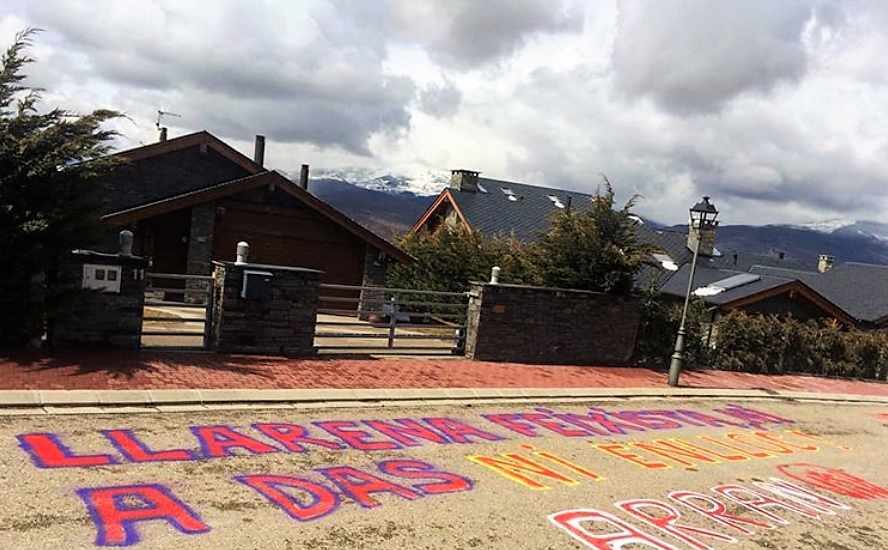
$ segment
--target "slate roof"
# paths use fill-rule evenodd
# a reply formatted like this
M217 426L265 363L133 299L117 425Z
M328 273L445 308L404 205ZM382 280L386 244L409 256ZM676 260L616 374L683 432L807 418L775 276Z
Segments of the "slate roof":
M109 174L101 179L103 207L102 214L108 214L210 186L261 172L263 169L251 160L208 132L202 131L116 153L112 156L124 161Z
M714 295L702 297L706 303L716 305L724 305L769 290L791 283L790 279L759 274L760 279ZM746 274L748 272L723 269L715 269L705 266L698 265L694 276L694 290L707 286L737 275ZM670 277L660 289L662 293L682 298L686 296L690 267L689 263L684 265Z
M764 266L753 266L749 272L765 275L783 277L789 279L800 280L846 311L850 315L859 321L871 323L880 323L888 321L888 266L851 262L845 262L837 265L825 273L786 269Z
M471 227L485 235L511 235L520 240L533 241L548 230L552 215L560 210L547 195L557 196L562 204L567 205L570 199L571 210L582 211L589 208L593 195L576 192L479 177L478 182L487 192L472 192L453 189L449 190L459 209ZM502 192L503 187L511 190L519 200L512 201Z

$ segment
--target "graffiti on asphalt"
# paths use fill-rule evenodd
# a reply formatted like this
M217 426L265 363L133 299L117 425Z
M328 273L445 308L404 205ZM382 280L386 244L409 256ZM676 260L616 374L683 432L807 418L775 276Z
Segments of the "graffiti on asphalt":
M506 478L532 490L546 490L551 487L538 478L561 483L568 486L574 486L580 483L575 477L590 479L594 481L601 481L606 479L601 475L560 456L548 451L538 449L531 445L522 445L522 448L528 450L530 456L525 456L520 453L502 453L494 456L484 455L470 455L465 458L471 461L485 467ZM558 472L558 467L568 472L564 473Z
M60 435L52 433L27 433L16 436L20 446L39 468L74 468L104 466L116 464L217 459L241 454L258 455L281 452L302 453L314 448L333 450L387 451L427 445L469 444L502 441L510 438L453 418L430 417L418 419L314 421L313 425L333 437L314 435L304 425L289 423L257 423L250 426L268 441L231 426L221 425L191 426L190 431L198 446L196 450L182 448L154 450L131 429L109 429L100 432L117 453L78 453L64 443ZM485 414L480 418L523 437L536 438L543 434L570 437L620 436L638 432L672 430L692 426L760 428L770 424L792 424L792 420L738 405L715 410L723 417L686 409L668 410L612 411L592 407L587 414L561 413L548 409L537 409L533 412Z
M708 413L689 409L657 409L611 411L594 407L584 414L539 408L529 411L482 414L475 421L441 417L315 421L309 425L280 422L255 423L246 428L226 425L196 425L187 431L192 443L159 448L131 427L100 430L108 448L87 450L60 434L46 432L18 434L19 447L29 455L34 465L41 469L110 467L118 468L133 464L217 460L240 456L261 456L276 453L344 452L352 449L367 453L406 450L422 446L455 445L494 445L517 438L532 439L543 437L586 438L599 451L650 469L673 464L684 467L786 455L800 451L813 451L826 442L797 430L766 431L772 425L785 428L792 420L732 403ZM335 513L346 499L370 510L383 504L375 495L386 494L403 501L417 501L428 497L471 491L474 487L473 479L409 457L374 462L375 470L339 465L317 468L304 475L248 473L231 477L235 485L254 492L297 522L318 520ZM212 529L195 510L163 484L145 484L79 488L77 492L96 526L95 543L100 546L124 546L139 543L139 523L158 520L186 535L204 534ZM604 476L574 460L526 443L517 453L472 454L470 461L531 489L543 489L554 483L568 486L604 480ZM689 427L725 428L731 431L720 437L700 436L702 442L664 438L643 441L627 440L643 433L676 430Z
M828 468L806 463L796 463L779 466L778 471L786 476L829 491L838 494L861 500L869 500L888 499L888 489L849 474L840 469Z
M707 442L702 444L686 439L673 438L639 442L632 441L622 442L593 443L598 450L645 469L656 470L681 467L694 472L702 465L719 465L742 461L767 459L804 452L817 452L821 448L811 442L847 450L847 448L820 437L815 437L798 430L786 430L782 433L758 431L730 432L717 436L701 435L696 438ZM602 475L548 451L540 450L528 445L522 445L522 449L529 449L531 453L509 452L492 455L473 454L466 457L469 461L480 465L524 487L534 490L545 490L551 488L546 482L553 482L567 486L575 486L579 484L577 477L599 481L605 479Z
M638 545L665 550L678 550L671 540L675 539L696 550L712 550L712 541L737 543L736 535L752 536L759 529L771 530L791 523L786 517L817 519L851 510L851 506L823 494L778 477L771 477L766 481L754 481L746 485L732 483L718 485L710 489L714 495L686 490L670 491L665 498L669 500L633 499L614 502L616 508L631 517L631 522L609 512L591 508L568 509L549 515L549 521L585 547L604 550L617 549L630 545ZM789 464L776 467L779 473L828 492L863 500L888 498L888 489L841 470L808 464ZM682 509L689 509L692 515L708 519L729 531L729 534L679 522L684 516ZM753 513L753 517L739 515L728 507L738 507ZM654 536L641 530L637 524L652 528L659 536Z

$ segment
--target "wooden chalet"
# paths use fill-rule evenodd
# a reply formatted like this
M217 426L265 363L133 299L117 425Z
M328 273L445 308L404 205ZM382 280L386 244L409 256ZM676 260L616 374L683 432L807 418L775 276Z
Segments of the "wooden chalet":
M324 271L323 282L352 285L383 284L386 267L390 261L406 261L409 257L396 246L362 226L309 192L307 164L303 166L301 182L297 184L280 173L263 168L264 138L257 135L255 156L252 160L206 131L202 131L117 153L122 163L103 183L103 221L118 230L129 227L135 234L134 253L150 258L152 270L157 272L202 275L210 274L213 260L234 261L237 241L250 243L250 262L312 268Z

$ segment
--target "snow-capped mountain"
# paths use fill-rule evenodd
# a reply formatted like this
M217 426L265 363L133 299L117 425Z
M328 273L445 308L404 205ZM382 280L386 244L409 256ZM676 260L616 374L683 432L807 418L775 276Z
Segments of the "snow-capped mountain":
M791 224L784 224L783 226L799 228L800 229L807 229L824 233L831 233L839 229L852 225L856 223L854 220L838 218L832 219L801 224L789 225Z
M332 170L319 169L312 174L312 178L347 182L355 186L366 189L391 193L411 193L415 195L437 195L449 180L449 174L442 172L422 171L406 174L392 174L384 171L352 167Z
M796 228L807 229L828 234L866 237L873 238L882 241L888 241L888 223L877 222L873 221L860 221L844 219L833 219L820 222L816 222L791 226Z

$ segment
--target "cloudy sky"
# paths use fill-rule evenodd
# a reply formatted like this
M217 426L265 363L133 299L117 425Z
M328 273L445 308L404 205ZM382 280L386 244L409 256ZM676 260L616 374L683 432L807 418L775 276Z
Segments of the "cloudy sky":
M5 1L0 9L0 45L7 46L16 31L28 26L44 28L31 53L40 61L29 69L32 84L46 88L46 103L81 111L104 107L122 110L130 117L117 125L122 149L157 140L154 120L159 107L183 115L166 121L172 136L205 128L249 154L254 133L268 136L267 164L290 172L306 161L316 169L356 169L412 176L418 187L437 190L431 178L458 167L480 170L485 176L593 192L605 172L622 198L641 193L639 212L665 222L684 222L687 207L703 194L713 195L725 223L802 223L839 217L885 221L888 205L888 5L884 1L708 0L595 1L521 0L394 0L214 1L212 5L178 0Z

